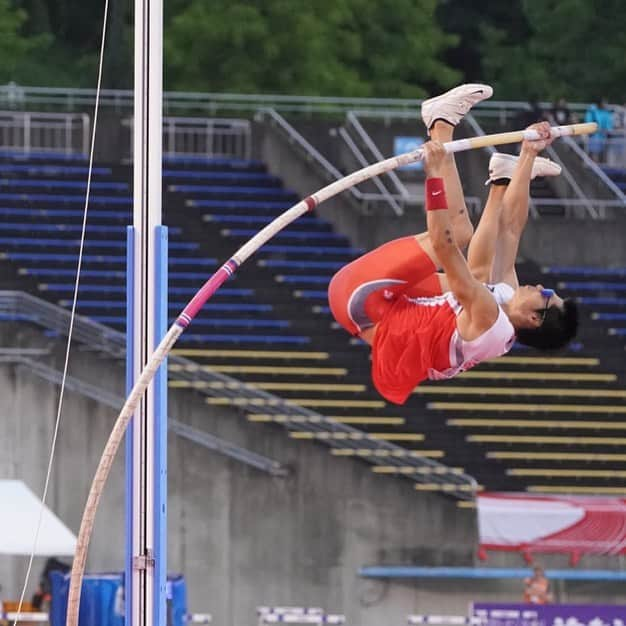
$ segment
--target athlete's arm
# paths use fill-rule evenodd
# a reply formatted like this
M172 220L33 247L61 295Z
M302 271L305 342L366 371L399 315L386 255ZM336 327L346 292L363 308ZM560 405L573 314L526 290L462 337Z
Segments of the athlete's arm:
M529 188L534 160L538 153L551 143L549 122L542 122L528 127L539 131L542 137L540 140L523 142L516 168L503 196L500 220L500 225L492 276L493 282L504 282L516 289L519 285L515 265L520 240L528 219L529 193Z
M424 143L425 161L425 168L427 176L426 192L427 222L429 237L435 253L446 274L450 289L463 308L464 326L464 338L471 340L489 329L497 319L498 308L494 298L484 285L473 276L455 240L447 207L444 201L445 191L439 168L445 156L445 151L441 143L435 142Z

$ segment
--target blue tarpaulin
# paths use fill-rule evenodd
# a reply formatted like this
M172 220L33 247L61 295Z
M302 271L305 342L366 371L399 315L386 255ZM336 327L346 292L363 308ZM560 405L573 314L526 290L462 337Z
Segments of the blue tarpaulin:
M83 581L79 619L79 626L124 626L124 574L113 573L111 574L86 575ZM167 626L185 626L187 610L186 595L186 584L183 576L168 577L167 590ZM50 614L50 626L65 626L70 575L57 571L52 571L49 575L52 596Z

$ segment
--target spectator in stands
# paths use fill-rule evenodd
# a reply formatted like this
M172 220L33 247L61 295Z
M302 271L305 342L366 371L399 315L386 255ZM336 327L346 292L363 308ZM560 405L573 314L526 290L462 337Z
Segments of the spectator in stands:
M533 569L533 576L529 577L524 580L525 589L524 590L524 601L533 604L549 604L552 600L549 585L549 581L546 577L543 568L539 566L535 566Z
M551 112L551 117L554 124L559 125L567 125L572 123L572 117L571 112L564 98L559 98L553 105Z
M553 349L565 345L575 334L577 326L576 306L540 285L519 287L515 267L518 246L528 215L530 179L538 175L555 175L561 172L559 166L536 155L552 142L547 121L533 126L540 135L540 140L523 142L520 157L495 153L490 162L489 197L475 235L468 217L454 156L446 154L441 142L450 141L455 127L474 104L490 96L493 90L488 85L464 85L422 103L422 116L432 140L424 144L426 180L426 208L428 232L389 242L342 268L333 278L329 286L330 308L336 320L349 332L372 346L372 376L374 384L383 397L398 404L404 404L416 385L427 379L441 380L451 378L485 360L494 358L509 351L516 340L541 349ZM468 262L460 251L469 244ZM436 274L437 267L443 267L445 274Z
M594 122L598 124L598 132L589 136L588 143L588 151L592 159L599 163L605 162L608 135L613 128L613 114L607 107L607 103L604 98L590 105L586 112L584 122Z

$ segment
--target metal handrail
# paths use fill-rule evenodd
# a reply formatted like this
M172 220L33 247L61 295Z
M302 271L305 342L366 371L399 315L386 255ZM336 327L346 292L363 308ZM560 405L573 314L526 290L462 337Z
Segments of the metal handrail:
M211 450L222 454L275 476L286 476L288 472L287 468L278 462L215 436L187 425L169 416L168 421L168 428L178 435ZM124 398L72 376L65 376L65 388L117 410L120 410L124 403ZM27 356L23 350L19 349L22 353L16 351L12 354L4 354L0 351L0 363L10 363L24 366L42 379L57 385L61 385L63 380L62 372L39 361L35 361Z
M347 121L354 129L361 140L373 155L375 162L381 161L385 158L373 140L363 127L354 111L349 111L346 116ZM405 198L409 198L409 193L405 186L399 178L395 171L392 170L387 174L394 184L398 193Z
M370 164L348 133L345 128L342 127L338 129L339 135L343 140L355 158L357 162L362 168L366 167ZM371 179L372 184L374 184L382 196L392 208L396 215L400 216L404 213L403 209L398 202L381 181L380 177L376 176Z
M599 212L595 209L590 200L583 191L577 182L569 169L565 164L556 151L553 146L549 146L547 151L552 160L559 164L561 167L561 173L574 192L578 199L587 211L590 217L596 220L599 216Z
M390 442L374 438L355 428L339 422L221 373L207 370L190 360L175 355L168 357L168 361L181 366L177 371L168 373L171 379L204 382L212 384L199 386L196 390L208 396L228 398L234 407L259 406L275 421L282 424L289 430L302 430L315 433L317 439L330 447L348 447L358 452L364 450L375 453L364 456L364 460L375 465L413 466L420 469L407 477L418 483L426 482L446 485L446 494L465 500L473 498L479 487L475 479L469 475L460 473L433 459L407 454L407 450ZM69 327L70 313L62 308L20 291L0 291L0 313L28 316L32 322L66 336ZM77 317L74 324L74 339L91 349L121 359L125 354L125 334L82 317Z
M598 165L579 145L579 144L570 137L562 137L568 147L570 147L579 157L587 168L591 170L606 186L618 199L623 205L626 205L626 196L621 190L606 174Z
M330 180L339 180L345 176L309 142L283 117L275 109L265 109L260 112L269 116L274 123L285 133L289 140L298 145L305 154L318 165L318 166ZM386 201L387 199L384 194L362 192L357 187L351 187L348 191L358 204L366 204L372 202Z
M165 91L164 96L164 105L166 110L195 108L194 109L214 112L219 109L226 110L254 111L260 108L273 108L277 110L310 113L344 113L354 109L385 110L417 110L420 106L423 99L389 98L368 98L292 95L264 94L244 94L201 92L179 92ZM80 106L90 106L94 104L96 90L89 88L35 87L10 83L5 85L0 85L0 105L14 108L28 104L55 105L70 110ZM528 103L524 101L510 101L486 100L474 107L474 111L486 116L500 116L509 112L518 112L528 108ZM113 89L102 89L101 94L101 106L131 110L133 106L133 90ZM587 109L590 103L578 103L568 102L571 111L581 112ZM547 111L553 104L543 101L540 105Z
M46 151L63 152L67 154L79 152L83 155L87 155L89 143L90 119L86 113L59 113L16 111L0 111L0 149L17 149L27 152L42 152Z

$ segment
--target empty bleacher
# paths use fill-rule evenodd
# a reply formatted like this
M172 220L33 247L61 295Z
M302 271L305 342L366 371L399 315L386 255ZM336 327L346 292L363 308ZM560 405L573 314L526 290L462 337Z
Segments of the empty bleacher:
M316 433L291 427L288 435L296 439L336 438L331 450L334 455L359 456L392 454L396 457L417 455L442 460L452 471L472 474L483 488L556 492L626 493L626 456L619 451L626 440L626 396L622 331L626 326L626 292L623 269L602 271L583 268L521 268L528 281L541 281L580 301L583 332L570 349L555 355L541 355L517 346L510 355L467 372L449 383L427 383L417 388L403 408L386 403L371 387L368 348L337 327L327 310L326 287L333 272L362 251L350 248L349 241L317 216L307 216L292 224L261 249L235 277L219 290L180 340L174 353L192 360L194 365L170 363L171 372L215 370L272 395L265 400L234 400L251 422L283 424L288 418L266 410L275 395L337 421L357 427L363 433ZM164 168L164 222L170 227L169 311L171 321L210 274L252 235L299 199L256 161L187 158L166 161ZM0 155L0 213L4 219L0 239L3 287L22 288L63 307L71 305L84 200L86 165L79 160ZM121 331L125 325L125 226L131 221L130 169L119 166L97 166L94 173L77 313ZM170 385L206 395L206 403L215 406L234 403L224 383L176 378ZM400 445L394 452L340 445L347 438L371 437ZM378 473L409 474L417 469L396 464L375 466Z

